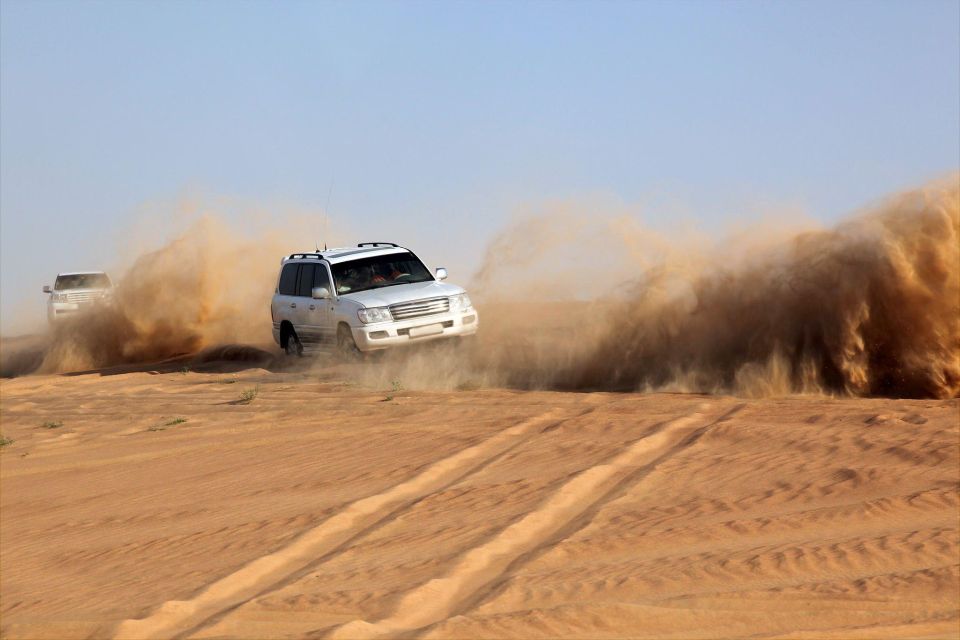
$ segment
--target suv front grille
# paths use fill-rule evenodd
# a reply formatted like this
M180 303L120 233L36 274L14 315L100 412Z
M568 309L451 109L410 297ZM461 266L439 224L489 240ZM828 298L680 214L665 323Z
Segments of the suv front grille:
M442 313L449 311L449 298L443 297L396 304L389 307L390 312L395 320L403 320Z
M102 297L102 292L79 292L75 293L66 293L66 301L72 303L81 303L93 301Z

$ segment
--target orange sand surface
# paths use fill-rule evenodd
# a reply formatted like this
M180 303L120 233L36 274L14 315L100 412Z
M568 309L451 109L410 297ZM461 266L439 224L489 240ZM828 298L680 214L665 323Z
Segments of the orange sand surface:
M416 637L445 638L538 637L813 637L818 638L957 637L960 632L959 401L860 399L802 396L757 400L705 395L529 392L483 389L442 392L376 389L309 372L272 373L255 368L233 373L130 372L113 375L29 376L0 382L3 436L14 441L0 451L0 632L7 638L136 637ZM240 394L255 389L256 397L245 403Z

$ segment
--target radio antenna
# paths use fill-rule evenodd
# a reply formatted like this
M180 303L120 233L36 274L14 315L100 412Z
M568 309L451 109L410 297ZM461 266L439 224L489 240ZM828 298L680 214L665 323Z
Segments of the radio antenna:
M328 249L327 248L327 230L329 214L329 206L334 182L332 176L331 178L330 185L328 191L328 195L325 206L324 211L324 227L323 231L324 243L324 250Z

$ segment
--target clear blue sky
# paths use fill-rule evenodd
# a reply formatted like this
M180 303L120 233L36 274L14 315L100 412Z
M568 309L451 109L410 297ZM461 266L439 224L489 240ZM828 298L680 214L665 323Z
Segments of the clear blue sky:
M1 1L0 15L0 331L22 330L13 310L28 305L42 322L42 287L60 270L101 265L120 242L119 233L143 205L195 191L267 205L278 201L320 210L334 177L333 214L350 215L360 233L427 244L421 250L442 260L475 266L485 242L520 204L599 193L627 202L681 202L699 224L716 225L759 201L799 206L826 222L888 193L959 168L960 157L960 3L955 1L733 2L173 2ZM644 215L669 215L654 205Z

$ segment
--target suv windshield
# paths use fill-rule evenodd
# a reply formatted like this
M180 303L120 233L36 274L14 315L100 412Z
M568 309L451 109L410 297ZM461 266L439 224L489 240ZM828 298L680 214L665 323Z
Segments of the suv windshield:
M102 289L111 287L111 283L106 274L100 273L90 273L84 274L58 275L54 287L57 290L82 289Z
M406 252L358 259L331 265L333 276L338 293L355 292L396 285L429 281L435 280L429 271L418 258L411 253Z

